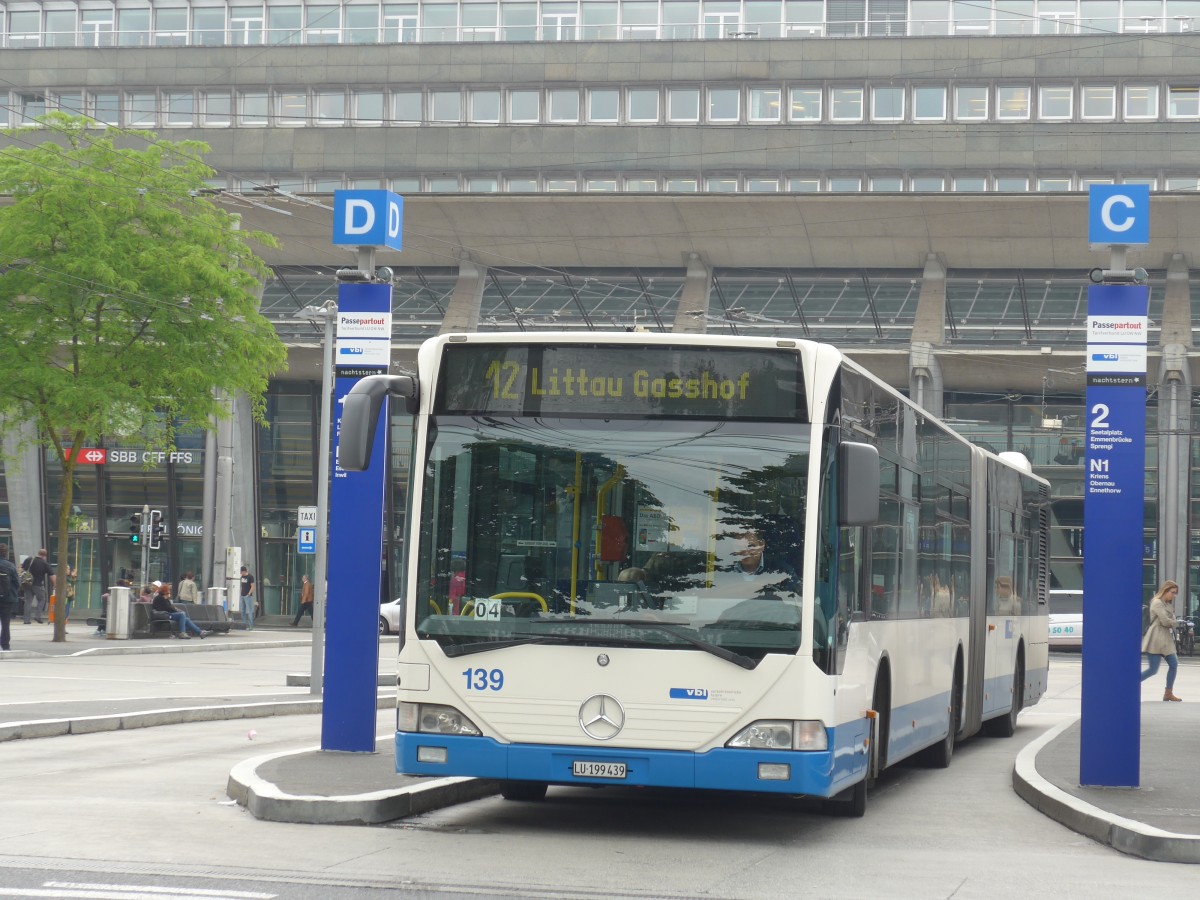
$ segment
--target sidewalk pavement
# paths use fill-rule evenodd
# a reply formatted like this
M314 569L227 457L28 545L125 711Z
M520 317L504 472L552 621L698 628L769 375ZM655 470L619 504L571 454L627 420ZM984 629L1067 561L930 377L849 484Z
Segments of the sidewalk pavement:
M1179 693L1189 689L1185 703L1144 702L1142 706L1141 785L1137 790L1079 786L1079 722L1077 718L1045 733L1020 750L1013 771L1014 790L1035 808L1070 828L1125 853L1160 861L1200 863L1200 783L1194 763L1200 728L1200 669L1189 660L1181 664ZM473 779L397 776L392 735L379 735L376 753L340 753L311 748L246 759L230 772L226 793L260 819L311 824L374 824L498 793L497 782ZM47 697L0 709L0 741L188 722L320 712L320 697L282 690L276 695L254 697L221 696L127 700L95 699L60 702ZM11 659L38 659L60 671L80 658L138 653L198 653L309 645L309 634L265 627L186 642L167 638L117 641L72 634L68 644L51 644L48 626L27 626L14 633L14 651L0 654L0 664ZM379 709L394 707L395 694L385 673L380 675ZM304 675L288 675L288 685L306 684Z

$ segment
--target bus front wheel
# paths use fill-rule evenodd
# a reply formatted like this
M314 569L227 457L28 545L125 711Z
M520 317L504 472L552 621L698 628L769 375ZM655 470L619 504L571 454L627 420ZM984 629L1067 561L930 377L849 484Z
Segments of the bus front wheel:
M522 781L504 781L501 787L500 794L505 800L514 801L539 802L545 799L548 787L546 783Z

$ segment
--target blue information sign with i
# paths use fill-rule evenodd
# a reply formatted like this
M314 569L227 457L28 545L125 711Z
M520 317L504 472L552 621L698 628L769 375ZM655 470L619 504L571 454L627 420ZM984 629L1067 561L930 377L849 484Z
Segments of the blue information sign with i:
M1144 285L1097 285L1089 288L1087 361L1083 579L1087 629L1083 650L1080 780L1082 785L1136 787L1139 783L1140 747L1140 661L1145 461L1146 385L1146 341L1149 290Z

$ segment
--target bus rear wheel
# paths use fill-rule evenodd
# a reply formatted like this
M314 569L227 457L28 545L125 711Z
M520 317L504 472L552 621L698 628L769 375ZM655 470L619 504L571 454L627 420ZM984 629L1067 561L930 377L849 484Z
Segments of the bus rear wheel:
M500 795L505 799L511 801L539 802L544 800L546 796L548 785L545 783L525 781L504 781L501 785Z

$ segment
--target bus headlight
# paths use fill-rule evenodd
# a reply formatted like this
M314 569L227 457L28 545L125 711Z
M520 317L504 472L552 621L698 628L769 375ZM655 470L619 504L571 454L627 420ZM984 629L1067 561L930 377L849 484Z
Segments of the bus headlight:
M827 734L823 722L816 720L758 720L743 729L727 742L726 747L740 749L818 751L828 750Z
M478 736L482 734L479 728L457 709L444 705L407 703L402 702L397 704L397 730L403 732L415 732L435 734Z

